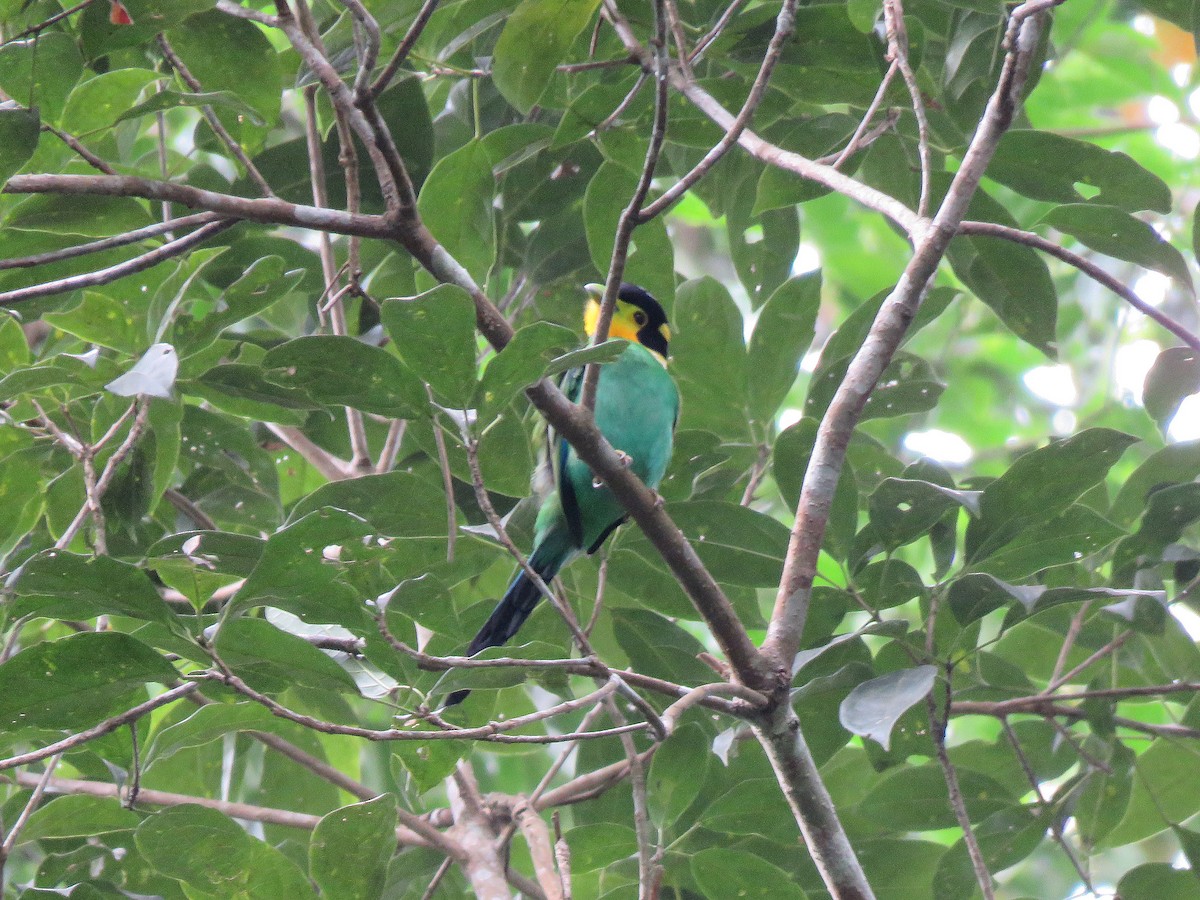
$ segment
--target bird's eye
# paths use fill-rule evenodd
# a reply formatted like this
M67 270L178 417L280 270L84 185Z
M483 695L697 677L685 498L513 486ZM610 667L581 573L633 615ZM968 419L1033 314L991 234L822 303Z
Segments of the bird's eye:
M639 326L644 326L647 321L647 317L645 313L641 311L635 311L633 315L635 323Z

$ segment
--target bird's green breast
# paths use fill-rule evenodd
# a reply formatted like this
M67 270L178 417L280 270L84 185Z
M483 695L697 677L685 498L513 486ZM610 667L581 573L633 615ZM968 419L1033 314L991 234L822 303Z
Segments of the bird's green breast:
M602 367L597 391L595 417L599 428L613 448L629 456L632 471L650 487L657 487L664 475L671 457L674 426L679 413L679 393L667 370L652 353L640 345L632 343L616 361ZM589 548L624 516L624 510L606 487L596 485L593 473L575 454L574 450L568 448L559 475L560 481L568 481L578 509L582 550Z

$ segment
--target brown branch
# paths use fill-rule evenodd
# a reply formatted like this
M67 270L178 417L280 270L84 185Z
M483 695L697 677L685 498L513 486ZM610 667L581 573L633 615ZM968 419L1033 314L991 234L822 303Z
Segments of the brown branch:
M356 473L350 464L333 455L307 437L300 429L289 426L284 426L273 423L263 423L268 430L292 449L301 455L303 459L315 468L329 481L337 481L353 477Z
M641 209L647 197L666 135L668 103L668 69L669 61L667 45L666 0L654 0L656 45L654 54L655 104L652 130L640 175L632 196L619 218L598 317L592 339L593 346L598 346L607 340L623 277L633 233L641 222ZM588 412L594 411L601 366L594 363L585 368L579 403Z
M275 17L260 12L256 10L240 6L235 0L217 0L216 9L221 12L235 17L249 19L271 27L277 27L278 23Z
M190 682L167 691L118 715L112 717L90 728L67 737L39 749L0 760L0 771L29 764L75 748L95 739L111 733L156 709L198 690L199 685Z
M1012 121L1041 33L1041 17L1029 18L1028 9L1041 9L1048 0L1030 0L1012 14L1006 40L1007 53L998 84L935 218L927 227L917 228L914 252L892 294L885 300L863 344L856 353L823 418L806 473L776 601L763 650L781 670L788 670L799 644L834 491L839 478L849 440L861 412L878 379L896 351L951 240L957 232L1000 138Z
M452 777L446 781L447 792L454 817L453 835L465 851L465 857L461 862L475 897L485 900L509 900L511 895L505 876L506 865L496 846L496 835L488 816L485 805L468 763L464 761L459 763Z
M959 228L960 234L989 236L1008 240L1038 249L1080 270L1116 294L1140 312L1155 321L1194 350L1200 353L1200 337L1155 307L1145 302L1130 288L1089 259L1035 233L988 222L964 221Z
M838 168L863 145L865 132L878 109L898 69L897 63L893 60L879 86L876 93L851 137L842 151L835 155L829 164L834 168Z
M101 158L89 150L75 137L47 123L42 123L41 129L55 135L89 164L94 168L108 175L117 175L116 170Z
M218 221L219 217L211 213L201 213L160 223L87 243L29 256L0 260L0 271L12 269L38 267L74 258L123 246L159 236L169 231L204 225Z
M563 885L556 868L554 851L551 844L549 829L544 821L535 810L529 801L519 797L512 807L511 812L514 822L519 826L528 848L535 876L547 900L563 900Z
M207 210L228 217L274 225L288 225L300 228L391 240L395 236L394 229L383 216L353 215L337 210L316 208L271 198L249 199L157 180L128 176L30 174L12 176L2 191L11 194L52 194L136 197L159 201L165 200L192 208Z
M775 30L746 99L738 113L721 138L695 166L659 197L643 209L638 216L639 223L648 221L671 207L723 157L736 143L750 123L765 94L772 74L783 50L794 34L796 0L783 0L776 21ZM691 82L691 70L683 70L682 77Z
M233 137L221 122L212 106L205 103L199 110L213 132L246 171L265 197L275 197L274 191L242 147ZM203 92L203 87L178 56L164 34L159 33L155 40L166 61L176 72L192 92L198 94Z
M206 224L189 234L166 243L159 247L126 261L98 271L64 278L58 280L0 293L0 306L6 306L37 298L49 296L110 283L133 274L146 270L162 262L184 254L203 242L236 224L233 220L224 219Z
M31 795L0 845L0 873L1 875L6 862L15 846L20 835L40 801L61 759L61 755L56 755L47 762L45 770L38 776Z
M944 712L939 716L936 702L931 692L925 699L930 732L939 764L942 769L948 792L948 800L958 822L978 884L985 900L994 900L995 894L994 881L972 827L962 794L955 767L949 757L946 746L946 729L948 724L951 696L950 673L946 672L947 678L945 687Z
M918 152L920 160L920 171L921 187L917 215L923 218L928 214L931 172L929 125L922 95L908 57L909 44L901 0L885 0L883 7L889 54L900 73L909 93L912 107L918 126Z
M242 803L142 788L138 792L138 802L167 807L191 804L200 805L234 818L312 831L321 820L320 816ZM94 781L64 778L51 778L47 786L48 792L64 794L80 794L99 797L122 799L122 790L117 785ZM430 846L423 838L406 828L397 826L395 837L399 846ZM13 780L21 786L33 786L39 777L18 772Z
M371 86L372 95L377 97L387 88L406 59L438 6L439 0L425 0L406 33L382 72Z

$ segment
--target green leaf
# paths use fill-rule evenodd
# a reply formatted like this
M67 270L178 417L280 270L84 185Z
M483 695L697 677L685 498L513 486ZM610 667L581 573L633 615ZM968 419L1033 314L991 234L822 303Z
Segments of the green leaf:
M656 752L647 776L647 800L652 823L659 829L670 828L697 798L705 786L705 777L713 759L706 736L698 724L690 724L678 729Z
M93 838L99 835L136 828L142 819L137 813L124 807L120 800L115 798L80 795L69 795L55 798L34 811L20 835L20 841L35 841L50 838Z
M934 687L938 668L929 664L913 668L894 671L860 684L853 689L839 707L839 721L851 733L876 740L885 750L889 749L892 730L897 721L907 710L925 697Z
M1151 495L1164 485L1192 481L1200 477L1200 440L1169 445L1152 454L1123 483L1112 504L1111 513L1112 520L1122 526L1131 526L1142 514Z
M441 285L412 299L390 299L382 305L381 315L383 323L405 364L431 387L439 402L452 408L463 409L469 401L474 388L476 367L475 310L472 300L463 289L453 285Z
M591 20L600 0L523 0L509 16L495 46L493 61L493 76L499 92L523 114L528 114L544 93L558 64L562 62L574 41Z
M1070 565L1092 556L1123 537L1125 532L1093 510L1080 504L1075 504L1058 516L1023 529L1015 538L980 562L977 568L1004 579L1017 580L1054 566Z
M689 540L713 577L724 583L766 587L778 582L789 539L788 528L775 519L748 507L725 501L698 500L667 504L667 509L675 523ZM661 564L661 559L645 537L640 533L622 540L622 549L636 552L653 564Z
M212 11L188 16L185 23L175 20L169 36L173 48L195 78L209 91L230 92L257 112L260 120L272 125L279 119L281 96L281 69L277 52L261 29L251 21Z
M146 758L152 767L156 761L164 760L181 751L205 745L229 734L250 731L274 731L279 720L264 707L256 703L247 701L239 703L212 703L202 706L186 718L158 731L146 753Z
M315 624L336 623L353 629L364 627L366 611L358 592L341 579L340 568L326 557L326 549L351 541L359 543L374 530L367 521L344 511L322 507L291 522L268 538L260 559L228 607L230 614L256 606L269 605L279 607Z
M905 351L899 351L894 356L867 400L861 415L861 419L886 418L928 411L935 407L946 387L937 377L930 363L920 357ZM845 376L852 358L846 357L830 366L822 365L810 384L804 411L806 417L816 419L823 416Z
M610 266L619 220L636 188L637 174L611 162L604 162L589 181L584 200L583 217L588 247L595 270L606 274ZM668 310L673 326L678 324L678 310L671 310L675 292L674 249L662 217L658 217L636 228L634 233L623 277L624 281L637 284L649 291Z
M971 521L966 533L966 554L971 560L977 562L986 558L1033 524L1047 521L1064 510L1088 489L1101 482L1126 449L1137 440L1133 436L1107 428L1092 428L1023 455L1000 477L986 487L980 499L980 517Z
M450 740L408 741L395 741L390 748L394 756L409 774L418 792L423 793L442 783L454 770L459 760L471 753L474 746L473 742ZM394 762L394 770L399 771Z
M1162 596L1162 592L1112 588L1092 588L1072 587L1050 588L1043 585L1014 585L987 574L973 573L962 576L950 584L947 597L952 613L958 621L965 625L1015 600L1025 617L1062 604L1095 600L1103 602L1133 600L1140 598L1154 599ZM1010 614L1009 619L1024 617Z
M1200 761L1200 750L1190 742L1181 742L1169 737L1158 737L1136 758L1128 807L1119 824L1103 839L1102 846L1117 847L1141 840L1174 824L1186 821L1200 810L1200 784L1185 773L1193 772ZM1192 699L1180 723L1192 727L1197 727L1200 703Z
M215 648L225 662L248 683L260 690L270 693L278 693L293 687L358 694L357 687L348 673L324 652L302 638L284 631L263 619L245 617L227 620L216 634Z
M621 339L610 339L598 345L589 345L566 353L551 360L544 372L545 377L551 377L570 370L591 364L603 364L613 362L628 349L628 342Z
M800 362L813 339L816 317L820 307L822 282L819 271L787 280L770 296L760 312L747 349L746 370L754 375L749 380L749 409L755 421L766 424L773 417L796 380Z
M695 854L691 860L692 875L706 898L762 898L766 900L804 900L808 896L794 881L791 874L747 851L721 847L712 847Z
M925 534L952 509L963 508L973 515L978 515L981 491L958 490L928 481L917 479L889 477L883 480L870 496L869 503L871 525L886 547L893 549L915 540Z
M306 393L321 403L351 407L389 417L410 418L421 415L428 405L423 385L414 373L387 351L345 336L322 335L296 338L268 351L261 362L268 379L282 386Z
M288 270L286 261L280 256L269 255L254 260L238 278L230 283L220 295L218 303L199 319L185 313L175 325L172 331L173 340L186 356L197 353L215 341L225 329L267 310L275 303L289 294L299 285L305 274L303 269Z
M159 872L184 883L200 896L235 897L253 900L287 897L302 900L317 897L300 868L280 851L253 837L231 819L217 811L193 804L185 804L160 811L147 818L135 832L137 849Z
M1030 198L1056 203L1078 203L1085 199L1074 186L1079 182L1101 191L1092 199L1099 204L1111 204L1130 212L1145 210L1167 213L1172 207L1170 190L1162 180L1125 153L1107 150L1093 143L1043 131L1015 129L1008 132L1001 138L987 172L989 177Z
M637 851L637 840L633 829L623 825L612 823L589 823L571 828L564 836L571 850L571 872L585 873L607 868L617 862L635 855Z
M1200 359L1192 348L1185 347L1171 347L1160 352L1146 375L1143 391L1143 404L1147 412L1158 424L1162 432L1166 432L1183 402L1188 397L1200 391Z
M495 184L490 157L484 145L478 141L470 141L464 146L440 159L433 168L421 189L418 201L418 210L427 228L455 259L469 271L479 283L484 282L495 258L495 245L493 199Z
M883 829L895 832L938 830L958 826L957 819L948 799L945 777L941 767L935 764L905 766L888 774L874 785L858 806L856 812ZM1009 791L993 778L960 766L957 770L961 794L970 819L976 822L1017 803Z
M0 188L29 161L37 147L40 133L40 120L36 110L16 109L1 109L0 114Z
M74 87L67 99L62 118L63 129L75 135L85 136L92 132L112 127L120 113L134 106L138 98L148 85L160 79L160 75L148 70L132 68L120 68L103 73L83 81Z
M388 863L396 849L397 808L395 795L383 794L371 800L343 807L324 816L314 829L309 848L310 871L323 896L332 900L355 900L361 898L382 896L388 873Z
M234 415L260 421L296 425L305 424L308 410L319 409L323 406L313 400L305 391L292 388L267 380L260 367L236 363L216 366L208 370L196 380L182 383L179 388L186 395L200 397L216 408Z
M746 406L748 393L747 353L744 345L742 316L726 289L713 278L708 277L687 282L679 287L672 319L673 334L671 370L679 387L682 399L680 427L710 431L726 438L747 436Z
M1048 355L1053 355L1056 341L1057 311L1057 295L1045 261L1031 248L995 237L975 236L959 236L952 241L948 256L956 273L973 293L988 306L1014 334Z
M106 295L86 290L79 304L69 311L47 313L43 318L55 327L89 342L117 350L125 354L134 354L143 348L145 339L143 330L128 306Z
M430 538L444 544L446 526L445 499L441 486L414 472L399 470L380 475L370 475L325 484L298 502L289 513L288 522L292 524L324 507L346 511L362 518L384 536L407 538ZM397 502L397 498L404 498L404 502Z
M148 683L170 684L178 675L161 655L136 639L119 632L74 634L57 641L37 644L17 654L0 667L0 722L7 728L68 728L79 731L106 718L113 704L124 699Z
M87 557L58 550L47 550L33 557L16 573L15 582L8 585L15 595L12 613L18 616L29 615L73 619L87 619L105 615L117 615L157 622L172 628L181 628L179 619L162 599L143 570L108 556Z
M518 330L508 344L487 364L476 391L474 402L477 407L480 423L487 423L500 411L508 405L519 392L540 379L550 363L564 352L577 347L580 341L576 333L564 327L545 322L536 322Z
M8 39L0 48L0 85L8 96L37 110L47 120L57 122L62 113L67 97L83 72L83 60L75 40L71 34L54 30L44 30L33 40ZM0 154L9 149L4 140L0 140Z
M1182 254L1161 236L1151 225L1136 218L1118 207L1089 203L1080 203L1059 206L1051 210L1042 218L1041 223L1070 235L1095 251L1160 272L1174 279L1194 294L1194 289L1188 266Z
M48 195L41 194L29 197L16 206L5 221L6 229L40 232L92 238L106 237L116 231L136 230L152 223L145 204L135 199L123 197Z
M1140 865L1126 872L1119 881L1117 890L1122 900L1189 900L1195 896L1197 888L1195 872L1175 868L1169 863L1155 863L1151 862Z
M162 90L145 101L122 113L116 120L118 122L136 118L156 112L181 107L212 107L226 109L240 116L245 116L256 125L264 125L265 121L259 113L236 94L227 90L196 93L184 93L172 90Z

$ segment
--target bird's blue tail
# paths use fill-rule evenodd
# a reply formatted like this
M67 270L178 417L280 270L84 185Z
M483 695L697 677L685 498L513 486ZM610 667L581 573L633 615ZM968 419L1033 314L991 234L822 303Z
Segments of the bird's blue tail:
M503 645L514 636L535 608L542 597L540 589L522 568L508 587L504 596L469 645L467 655L472 656L487 648ZM531 567L548 585L573 554L569 536L564 530L562 534L552 530L537 545L528 560ZM464 700L470 691L460 690L448 695L446 706L454 705Z

